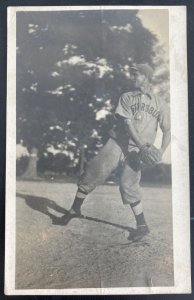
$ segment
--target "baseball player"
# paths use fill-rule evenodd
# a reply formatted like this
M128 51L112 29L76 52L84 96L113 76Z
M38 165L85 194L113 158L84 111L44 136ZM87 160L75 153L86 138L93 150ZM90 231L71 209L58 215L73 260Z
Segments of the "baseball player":
M78 184L78 189L72 206L68 213L62 217L63 224L67 224L71 218L81 215L81 206L87 195L91 192L99 185L103 183L118 166L122 162L122 173L120 177L120 182L119 187L121 196L123 203L130 206L134 214L137 226L135 230L130 233L129 240L136 240L140 239L150 232L144 216L142 204L142 196L140 190L141 166L141 162L153 166L161 162L163 154L170 142L170 123L169 108L166 102L163 102L154 95L151 90L151 83L153 75L153 69L147 64L139 64L131 68L131 78L133 85L133 89L129 92L122 94L115 111L116 125L110 132L110 137L105 145L94 159L88 163L85 172L81 177ZM156 137L158 125L159 125L163 133L162 143L160 149L153 146Z

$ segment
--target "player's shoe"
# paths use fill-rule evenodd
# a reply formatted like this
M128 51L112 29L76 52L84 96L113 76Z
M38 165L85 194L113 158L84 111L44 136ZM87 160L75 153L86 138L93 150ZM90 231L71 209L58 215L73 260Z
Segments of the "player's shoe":
M56 220L54 221L53 219L53 224L56 225L61 225L65 226L66 225L74 218L80 217L81 215L81 211L75 211L71 209L67 212L67 213L60 218L59 218Z
M150 233L148 232L150 232L148 227L145 223L144 225L138 225L136 230L135 228L135 230L131 232L128 238L128 240L133 241L138 241L140 240L148 234Z

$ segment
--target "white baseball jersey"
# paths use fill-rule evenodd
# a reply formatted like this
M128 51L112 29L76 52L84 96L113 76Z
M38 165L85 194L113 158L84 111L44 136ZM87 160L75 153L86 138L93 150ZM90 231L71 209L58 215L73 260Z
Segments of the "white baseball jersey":
M133 91L131 92L125 93L120 97L118 105L115 111L115 117L119 116L124 118L131 119L134 126L139 136L144 143L149 143L153 144L155 140L158 126L158 123L163 132L170 130L170 119L169 106L166 102L159 99L151 93L147 94L144 94L140 91ZM123 122L118 122L116 128L112 130L110 134L113 138L120 139L121 137L128 140L128 151L137 150L137 148L134 141L127 137Z

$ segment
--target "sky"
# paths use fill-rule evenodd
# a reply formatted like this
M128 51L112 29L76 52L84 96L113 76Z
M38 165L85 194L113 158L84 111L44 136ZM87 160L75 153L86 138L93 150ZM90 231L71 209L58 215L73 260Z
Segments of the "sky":
M145 27L155 34L156 34L161 44L164 45L166 51L168 51L169 47L169 39L168 41L169 31L168 12L168 10L164 9L165 10L157 9L151 10L147 9L145 10L140 10L138 14L138 15L141 19L144 26Z
M169 31L168 33L169 28L168 15L168 10L156 10L158 9L151 10L145 9L147 10L140 10L138 14L139 18L140 17L145 28L149 29L152 32L158 36L159 42L163 45L166 52L168 55L169 47L169 39L168 41L169 35ZM169 145L168 147L165 153L164 152L163 160L166 164L171 162L171 148ZM155 143L156 147L160 147L162 139L162 132L159 130Z

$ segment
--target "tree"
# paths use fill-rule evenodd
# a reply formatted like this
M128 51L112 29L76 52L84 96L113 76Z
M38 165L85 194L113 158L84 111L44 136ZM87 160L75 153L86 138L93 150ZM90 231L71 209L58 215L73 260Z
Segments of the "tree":
M18 12L17 18L17 141L22 140L31 154L36 152L39 157L50 151L57 151L69 157L69 163L74 167L80 163L80 173L84 167L84 161L93 157L104 144L108 136L108 131L114 123L112 113L120 95L130 89L129 66L133 63L148 63L155 67L157 54L157 40L155 36L143 27L136 10L128 11L109 11L23 12ZM26 174L31 174L32 177L36 176L36 163L29 163L29 168L34 167L34 171L28 169Z

